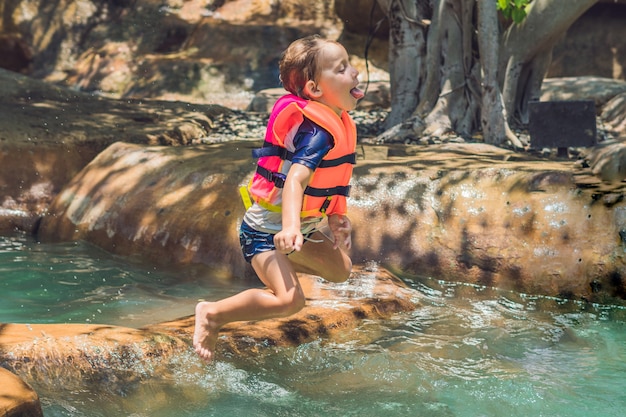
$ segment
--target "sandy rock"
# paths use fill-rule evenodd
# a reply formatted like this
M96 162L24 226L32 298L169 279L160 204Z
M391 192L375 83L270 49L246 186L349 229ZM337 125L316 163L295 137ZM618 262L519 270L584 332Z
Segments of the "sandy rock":
M248 162L253 143L240 143L233 147L220 144L188 147L149 147L118 142L100 154L60 193L44 218L39 229L39 238L46 240L67 240L84 239L118 254L137 256L160 263L183 264L202 264L218 269L226 269L230 274L243 275L245 266L240 253L236 225L243 211L243 206L237 190L254 167Z
M223 327L217 349L219 355L245 357L253 356L269 348L294 346L320 339L332 340L348 330L356 328L364 320L378 320L388 318L394 314L415 310L418 306L418 301L413 299L414 295L403 282L383 268L373 264L369 267L356 266L348 282L338 284L328 283L317 277L301 273L300 280L308 303L299 313L288 317L268 320L232 323ZM182 338L191 338L194 322L192 316L147 327L146 329L161 333L176 335Z
M3 417L43 417L43 414L37 393L26 383L20 378L4 368L0 367L0 412Z
M351 201L351 218L356 226L353 239L358 259L375 259L388 265L395 265L405 273L440 277L526 293L547 294L585 300L621 298L626 294L623 280L614 278L624 276L621 233L625 226L623 218L624 205L620 199L604 199L599 191L602 187L598 180L575 171L559 162L520 160L510 163L515 154L484 145L481 152L471 144L449 144L429 147L416 153L416 159L395 158L395 148L390 147L388 161L361 161L355 170L354 197ZM608 195L622 195L619 184Z

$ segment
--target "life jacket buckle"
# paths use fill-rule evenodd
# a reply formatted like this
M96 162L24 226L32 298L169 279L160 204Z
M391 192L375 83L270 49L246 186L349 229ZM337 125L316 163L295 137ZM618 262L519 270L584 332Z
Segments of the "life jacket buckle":
M325 214L331 202L332 197L331 196L327 196L319 210L321 213Z
M279 188L283 188L286 180L286 175L282 173L276 172L272 172L271 175L271 180L275 185L275 186Z

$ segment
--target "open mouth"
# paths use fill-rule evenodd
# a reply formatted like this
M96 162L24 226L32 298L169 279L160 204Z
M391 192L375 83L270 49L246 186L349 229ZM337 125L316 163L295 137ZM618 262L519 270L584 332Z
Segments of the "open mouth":
M356 99L362 99L364 96L364 92L356 87L354 87L354 88L350 90L350 94Z

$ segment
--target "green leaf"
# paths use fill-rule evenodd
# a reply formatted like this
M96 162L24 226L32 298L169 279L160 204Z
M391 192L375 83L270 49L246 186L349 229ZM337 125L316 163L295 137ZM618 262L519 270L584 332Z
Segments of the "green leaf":
M522 22L526 16L526 11L523 9L513 9L512 12L512 17L514 22L518 24Z

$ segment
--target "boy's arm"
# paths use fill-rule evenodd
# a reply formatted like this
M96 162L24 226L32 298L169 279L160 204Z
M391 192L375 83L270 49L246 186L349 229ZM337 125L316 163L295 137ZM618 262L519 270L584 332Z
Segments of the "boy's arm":
M291 166L287 175L282 193L282 230L275 235L274 239L274 243L278 251L285 253L289 253L294 250L299 251L303 244L303 237L300 229L301 225L300 218L305 188L307 187L313 173L313 170L301 164L296 163Z

